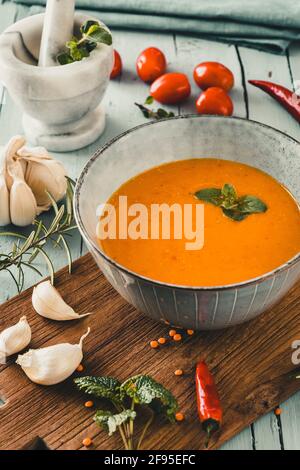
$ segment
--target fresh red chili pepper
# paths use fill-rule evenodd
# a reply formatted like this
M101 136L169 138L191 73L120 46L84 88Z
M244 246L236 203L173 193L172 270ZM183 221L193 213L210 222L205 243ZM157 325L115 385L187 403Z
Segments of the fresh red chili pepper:
M208 439L207 442L207 447L211 435L217 431L220 427L222 420L223 413L219 396L214 379L205 362L199 362L196 367L196 372L195 377L196 385L197 405L199 418L203 429L207 434Z
M267 93L272 97L280 104L300 123L300 97L294 92L278 84L266 81L254 80L249 80L249 83L259 88Z

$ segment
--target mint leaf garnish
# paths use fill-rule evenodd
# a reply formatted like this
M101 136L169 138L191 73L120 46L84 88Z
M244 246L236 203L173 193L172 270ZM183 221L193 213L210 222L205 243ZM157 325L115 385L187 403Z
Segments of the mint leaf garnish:
M245 195L238 198L236 190L233 185L227 183L221 188L206 188L198 191L194 194L196 198L202 201L210 203L222 209L224 215L235 221L243 221L248 215L256 213L262 213L267 211L267 205L257 197L250 195Z

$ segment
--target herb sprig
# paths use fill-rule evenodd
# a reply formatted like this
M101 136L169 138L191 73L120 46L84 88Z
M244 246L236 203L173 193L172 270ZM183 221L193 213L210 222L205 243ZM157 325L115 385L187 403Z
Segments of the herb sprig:
M0 253L0 271L6 271L10 275L14 282L19 294L24 287L25 277L25 270L27 267L42 277L42 274L33 263L40 254L44 259L48 268L52 284L54 281L54 267L50 257L45 250L47 243L51 241L56 247L60 247L64 249L68 260L69 272L71 272L72 260L71 254L66 237L72 235L68 233L77 227L74 221L73 206L73 194L74 182L69 178L67 178L67 189L65 202L59 207L51 195L47 193L51 201L55 215L47 228L41 219L37 219L33 221L34 228L28 236L15 232L0 232L0 236L10 236L18 239L13 243L10 253Z
M97 410L94 417L94 421L111 436L114 432L118 430L123 441L124 446L126 450L140 449L145 436L154 418L155 413L163 415L171 422L175 422L175 414L178 408L177 401L169 390L148 375L137 375L128 379L122 383L116 379L111 377L98 377L88 376L75 379L74 382L80 390L99 399L105 399L113 405L114 411L101 409ZM148 419L145 424L138 439L134 440L134 423L142 409L147 409L150 414Z
M173 112L169 112L165 110L162 108L158 108L156 111L149 108L145 106L145 104L147 105L152 104L154 100L152 96L148 96L146 99L144 104L134 103L141 111L146 118L151 119L159 120L159 119L175 117Z
M246 195L238 197L235 187L232 185L227 183L221 188L208 188L197 191L194 195L199 200L210 203L221 208L225 216L226 216L236 221L241 221L251 214L258 213L262 213L267 211L267 206L263 201L256 197L251 195Z
M57 56L57 61L62 65L73 63L73 62L82 60L84 58L89 56L99 43L110 45L112 44L112 37L110 33L98 22L93 20L88 20L81 26L80 31L82 36L78 38L74 36L71 40L66 43L66 50L61 52Z

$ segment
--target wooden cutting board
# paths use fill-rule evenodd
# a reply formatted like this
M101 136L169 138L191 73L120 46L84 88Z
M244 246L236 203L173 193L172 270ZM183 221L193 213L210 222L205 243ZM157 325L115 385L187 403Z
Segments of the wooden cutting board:
M179 343L172 341L156 350L149 348L149 341L167 335L169 328L146 318L123 300L112 288L99 271L89 254L74 263L74 272L70 276L65 268L56 275L56 285L66 301L81 313L92 311L96 313L77 322L54 322L38 316L33 310L31 303L31 288L0 307L0 331L18 320L22 315L26 314L33 333L31 348L37 348L62 342L76 342L89 325L92 330L84 345L84 371L80 374L111 375L123 380L137 373L149 374L169 388L175 395L186 418L184 422L172 425L158 419L153 430L146 438L144 448L159 450L194 450L203 448L205 437L198 422L195 402L194 379L194 364L201 359L205 359L215 375L224 409L224 423L221 432L211 441L211 448L217 448L248 425L299 390L300 383L291 376L294 367L291 361L291 343L300 337L300 285L296 286L278 306L249 323L222 331L208 332L199 332L192 336L183 334L183 341ZM75 389L71 379L57 386L45 387L32 384L12 358L4 365L0 365L0 396L6 403L0 407L0 449L21 449L39 436L52 449L82 449L82 439L87 436L92 437L96 449L121 449L122 444L117 433L111 437L97 427L92 418L94 410L84 408L85 397ZM173 371L181 367L185 373L183 377L175 377Z

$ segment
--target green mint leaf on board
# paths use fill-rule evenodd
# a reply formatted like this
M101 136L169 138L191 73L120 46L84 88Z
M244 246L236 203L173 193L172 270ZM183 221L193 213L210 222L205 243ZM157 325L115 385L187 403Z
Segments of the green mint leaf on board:
M175 414L178 409L178 405L177 401L169 390L149 376L145 375L137 375L125 381L120 387L121 396L128 396L133 399L134 403L144 405L149 405L153 410L166 416L170 421L175 422Z
M80 390L86 393L94 396L101 399L102 398L108 399L115 403L120 401L119 387L120 389L120 382L114 378L110 377L102 377L86 376L84 377L74 379L74 382Z
M111 436L121 425L129 420L134 420L136 417L136 412L130 409L126 409L114 415L111 411L98 410L93 418L97 425L106 431Z
M246 196L244 196L238 199L238 208L241 212L246 213L259 213L266 212L267 208L266 204L258 198L250 195Z
M84 38L90 41L97 43L103 43L107 45L111 45L112 43L112 37L110 33L103 27L98 24L93 24L84 35Z
M236 221L243 221L248 215L256 213L262 213L267 211L267 205L261 200L255 196L247 195L239 197L233 185L226 183L221 189L217 188L207 188L199 190L194 194L196 198L202 201L210 203L221 208L224 215Z
M154 99L151 95L147 97L145 101L145 104L148 105L152 104L154 100Z
M219 206L221 205L222 201L222 194L221 189L215 188L205 188L207 189L203 189L196 192L195 195L196 198L205 202L208 202L214 205Z

